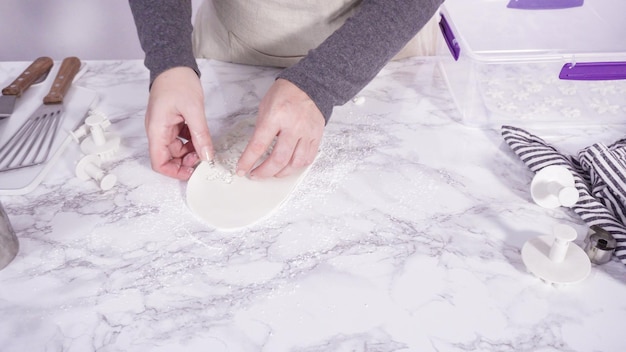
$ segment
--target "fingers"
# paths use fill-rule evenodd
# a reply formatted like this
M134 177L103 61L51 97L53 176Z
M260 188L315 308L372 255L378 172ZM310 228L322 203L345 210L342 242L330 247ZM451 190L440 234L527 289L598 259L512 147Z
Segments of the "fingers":
M190 118L186 119L190 137L194 147L201 160L208 161L213 160L214 156L214 149L206 120L204 114L204 109L201 111L191 111L187 114Z
M318 140L307 143L301 142L297 145L292 158L291 162L277 173L274 175L277 177L283 177L288 176L303 168L308 166L312 164L318 152L320 143Z
M182 180L189 179L200 159L195 151L191 142L184 142L176 137L170 144L160 143L157 141L149 143L149 149L152 169L167 176Z
M156 171L166 176L170 177L184 181L188 180L191 176L194 170L195 163L191 165L187 165L193 157L192 158L190 154L181 159L182 158L177 158L171 159L166 163L161 165L157 168L152 168ZM196 154L195 160L199 160Z
M295 131L283 130L277 133L275 128L267 127L263 125L258 125L254 134L243 153L239 161L237 175L243 176L249 173L251 178L264 178L276 176L280 177L289 175L311 164L315 158L320 144L320 138L313 138L296 128ZM269 155L264 159L271 145L275 140L275 143ZM256 163L258 166L254 167Z
M153 170L167 176L182 180L187 180L191 175L194 167L197 162L198 157L190 141L185 143L178 137L182 130L183 123L170 124L178 119L170 119L174 121L158 121L158 117L154 117L152 121L146 121L149 146L149 152L151 164Z
M292 83L283 79L277 79L271 87L260 103L255 132L239 160L236 173L241 176L249 173L251 178L263 178L277 176L286 176L312 163L319 148L325 122L323 115L307 94ZM263 161L264 156L274 141L274 146L269 156Z
M190 177L194 167L200 159L207 160L213 159L213 148L209 131L204 112L204 97L201 85L198 77L194 71L185 67L177 67L161 73L155 80L151 88L146 115L146 130L148 137L150 158L152 167L155 171L174 178L185 180Z
M237 175L242 176L247 175L269 148L278 132L278 129L272 126L265 126L257 125L252 137L239 160L237 166Z
M293 157L297 149L298 141L294 136L281 135L277 139L273 149L269 156L257 167L250 173L250 178L263 178L275 176L289 165L290 165Z
M310 165L315 158L319 147L319 141L312 141L306 142L302 139L296 139L292 136L288 137L280 134L277 138L273 149L269 156L257 167L251 171L250 176L253 179L271 177L275 176L280 177L288 176L299 170Z

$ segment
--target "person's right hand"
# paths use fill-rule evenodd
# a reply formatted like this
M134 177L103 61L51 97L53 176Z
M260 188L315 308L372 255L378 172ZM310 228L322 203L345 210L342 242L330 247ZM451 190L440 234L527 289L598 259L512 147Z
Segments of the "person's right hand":
M159 173L182 180L186 180L190 178L196 164L201 160L207 161L212 160L214 152L204 110L204 96L198 75L189 67L175 67L163 72L156 77L152 85L145 118L145 124L149 145L149 152L152 168Z

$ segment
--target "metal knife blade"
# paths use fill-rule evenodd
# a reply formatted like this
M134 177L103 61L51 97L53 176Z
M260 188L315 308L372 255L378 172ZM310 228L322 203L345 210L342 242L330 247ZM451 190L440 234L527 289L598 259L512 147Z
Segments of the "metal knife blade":
M35 60L10 84L2 90L2 96L0 96L0 120L10 116L14 110L16 100L33 84L37 82L41 78L47 75L53 65L53 60L48 57L40 57Z

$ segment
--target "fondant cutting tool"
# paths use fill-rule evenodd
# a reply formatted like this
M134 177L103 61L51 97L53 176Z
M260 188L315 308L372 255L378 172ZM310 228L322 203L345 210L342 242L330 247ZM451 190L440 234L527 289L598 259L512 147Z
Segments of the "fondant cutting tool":
M585 251L573 242L577 237L576 230L567 225L562 224L558 224L554 226L552 235L545 235L534 238L526 242L522 248L521 253L522 259L528 270L533 274L548 283L557 284L569 284L579 282L583 280L590 274L591 266L591 262Z
M572 174L566 167L558 165L551 165L539 170L535 175L531 183L531 195L535 203L545 208L556 208L560 206L570 207L576 204L579 198L579 193L575 186L575 181Z

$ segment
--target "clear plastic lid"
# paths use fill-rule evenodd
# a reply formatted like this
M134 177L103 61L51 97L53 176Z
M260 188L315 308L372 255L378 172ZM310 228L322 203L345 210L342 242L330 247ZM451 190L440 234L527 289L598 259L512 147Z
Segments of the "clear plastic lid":
M449 25L464 55L480 61L523 60L554 58L594 58L609 61L626 61L626 16L626 1L620 0L446 0L442 6L441 12Z

